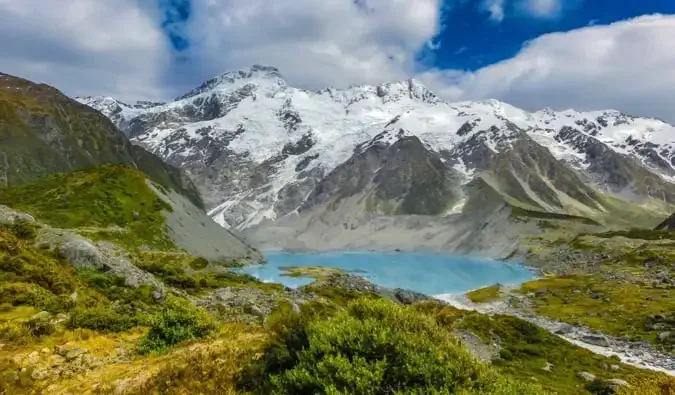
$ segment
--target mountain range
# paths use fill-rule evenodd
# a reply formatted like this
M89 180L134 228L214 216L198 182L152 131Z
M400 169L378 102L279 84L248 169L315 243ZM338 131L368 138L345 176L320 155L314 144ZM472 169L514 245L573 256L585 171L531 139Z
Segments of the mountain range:
M79 97L75 99L103 113L129 137L130 141L186 172L202 196L211 217L222 226L241 231L265 247L283 249L419 249L483 254L502 257L518 251L522 234L542 231L541 220L555 218L585 224L655 226L675 205L675 127L657 119L632 116L613 110L587 112L542 110L532 113L495 100L447 103L415 79L379 85L312 91L291 87L276 68L257 65L248 70L226 72L168 103L139 102L131 105L109 97Z

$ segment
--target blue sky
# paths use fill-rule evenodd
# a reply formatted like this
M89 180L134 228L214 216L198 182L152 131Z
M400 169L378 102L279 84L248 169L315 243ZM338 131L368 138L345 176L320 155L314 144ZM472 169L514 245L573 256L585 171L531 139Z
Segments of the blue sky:
M524 10L514 1L506 1L503 20L496 20L490 17L490 12L475 1L453 2L442 15L445 30L436 38L442 43L433 61L434 66L445 69L465 69L474 70L514 56L526 42L547 33L572 30L594 24L604 25L642 15L656 13L671 14L675 13L675 0L575 0L561 2L562 11L538 17Z
M0 0L0 36L4 38L0 59L0 70L54 85L70 95L107 95L127 100L165 100L175 97L217 74L258 64L275 65L292 85L309 89L379 83L415 77L448 101L498 99L532 111L544 107L585 110L613 108L638 115L654 116L675 121L675 0L231 0L71 0L67 2L38 0Z

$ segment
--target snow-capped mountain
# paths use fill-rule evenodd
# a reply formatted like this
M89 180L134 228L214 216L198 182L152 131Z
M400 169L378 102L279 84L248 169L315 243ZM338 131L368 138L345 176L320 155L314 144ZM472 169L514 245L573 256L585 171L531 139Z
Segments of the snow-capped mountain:
M310 208L363 193L360 213L445 215L462 211L467 202L468 190L479 178L512 204L521 204L528 209L589 215L609 211L596 189L633 202L667 206L675 203L675 186L669 182L675 175L675 127L656 119L633 117L613 110L588 112L544 110L532 113L495 100L475 102L446 103L415 79L379 85L310 91L291 87L274 67L254 66L249 70L224 73L169 103L128 105L109 98L77 98L81 102L102 111L138 144L187 171L201 191L214 219L224 226L241 229L305 212ZM402 209L406 194L414 190L419 173L444 175L427 179L442 185L431 211L412 206ZM378 177L388 169L410 173L393 187ZM414 191L419 200L426 189ZM394 166L388 160L401 162Z

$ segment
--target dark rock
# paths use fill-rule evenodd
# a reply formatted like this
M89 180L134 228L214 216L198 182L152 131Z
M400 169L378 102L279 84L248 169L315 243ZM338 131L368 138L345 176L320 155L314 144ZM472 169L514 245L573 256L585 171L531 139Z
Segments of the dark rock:
M561 335L566 335L574 332L575 330L574 326L570 324L565 323L561 323L559 327L555 330L555 333Z
M586 343L602 347L609 347L610 345L609 341L608 340L604 335L598 334L589 334L581 337L581 340Z
M419 301L423 301L432 299L432 298L424 294L417 292L401 289L395 289L394 294L395 298L402 304L411 304Z
M675 230L675 214L673 214L658 225L655 228L655 230Z
M590 296L594 299L600 299L604 297L604 293L600 292L591 292Z

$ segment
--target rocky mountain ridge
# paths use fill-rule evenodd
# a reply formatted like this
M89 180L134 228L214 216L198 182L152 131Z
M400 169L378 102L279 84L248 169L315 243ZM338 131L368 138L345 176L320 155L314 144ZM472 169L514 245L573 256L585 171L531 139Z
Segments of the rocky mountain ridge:
M304 215L317 208L317 202L337 209L336 202L358 196L349 213L370 220L373 215L432 215L440 217L462 213L467 203L467 185L481 178L505 203L536 211L595 217L609 216L613 208L606 197L665 213L675 201L675 156L674 127L656 119L633 117L614 110L588 112L543 110L531 113L495 100L455 103L446 103L415 79L379 85L309 91L291 87L276 68L256 65L249 70L229 72L208 81L172 102L150 106L128 106L107 98L81 98L77 100L104 112L136 143L186 171L200 190L212 217L223 226L241 229ZM436 196L433 211L405 205L405 196L417 188L416 196ZM400 164L391 166L389 159Z

